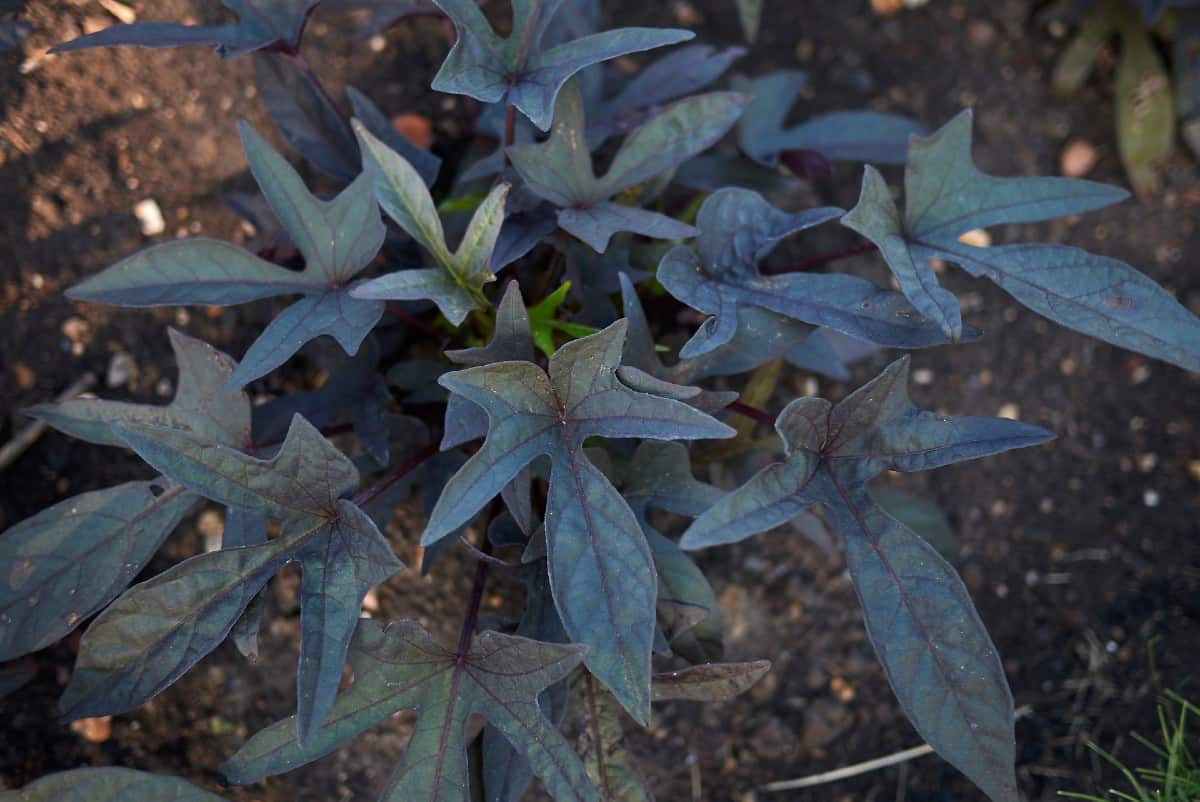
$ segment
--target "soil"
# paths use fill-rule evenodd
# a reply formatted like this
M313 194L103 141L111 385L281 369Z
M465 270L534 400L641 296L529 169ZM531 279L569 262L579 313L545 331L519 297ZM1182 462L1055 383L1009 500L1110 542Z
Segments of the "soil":
M1115 780L1084 747L1089 740L1144 761L1128 731L1153 733L1156 690L1196 691L1200 633L1200 377L1064 331L1025 311L992 286L949 270L943 281L963 299L967 319L988 333L972 345L914 353L914 367L930 380L912 388L918 404L974 415L1010 412L1058 432L1055 443L896 482L942 505L959 532L959 568L1004 659L1017 705L1030 710L1018 723L1020 783L1027 798L1051 800L1058 789L1093 790ZM56 58L43 55L49 45L112 21L98 1L33 1L25 12L36 31L23 49L0 55L0 359L0 441L24 424L17 409L52 397L88 370L100 376L103 395L157 402L169 397L175 369L162 330L172 324L240 355L270 315L266 302L227 310L120 310L65 301L63 289L145 243L132 208L152 197L167 219L167 236L191 232L242 240L246 233L219 195L251 188L233 123L243 117L270 131L253 91L248 60L222 61L203 49L94 51ZM775 669L757 688L721 705L663 704L648 731L631 734L633 751L660 800L748 800L762 783L820 772L917 745L872 654L841 558L784 530L702 555L728 622L729 659L771 658ZM1113 133L1111 74L1103 70L1077 97L1052 96L1047 76L1064 43L1037 21L1028 2L935 2L885 19L871 14L868 4L769 1L760 43L738 67L749 74L800 66L814 78L800 112L866 107L906 112L936 126L967 105L976 107L976 158L983 169L1005 175L1056 174L1063 145L1078 137L1094 145L1100 158L1089 178L1123 184ZM226 645L141 710L113 718L110 734L59 724L52 711L73 663L75 636L24 662L38 671L30 685L0 701L0 789L17 787L45 773L83 765L119 765L176 774L221 791L218 767L249 733L290 711L296 642L295 572L275 581L260 663L250 664ZM1079 219L992 231L996 242L1054 240L1131 261L1200 312L1200 238L1196 230L1200 170L1180 149L1168 167L1164 192L1144 206L1132 201ZM320 74L368 88L388 113L416 112L433 120L436 140L461 141L465 128L462 102L426 89L446 46L433 20L390 30L381 49L349 43L344 22L318 16L304 48ZM136 459L49 433L0 477L0 529L65 497L146 475ZM317 764L250 788L221 790L234 801L373 799L404 742L410 721L400 716ZM455 553L427 580L408 570L379 590L377 617L417 617L442 634L455 629L470 580L471 560ZM930 757L779 799L981 799L952 768ZM692 0L701 42L740 43L733 3ZM611 2L611 20L624 25L674 25L679 3ZM824 201L849 207L857 193L857 169L839 164L833 180L816 186ZM137 3L145 19L202 19L216 3ZM200 549L201 534L189 521L152 565L151 573ZM788 247L798 256L852 244L849 234L829 229ZM309 382L317 365L302 359L260 386L264 393ZM122 350L131 354L139 370L117 389L102 386L111 357ZM412 556L418 520L402 511L390 532L399 554ZM837 266L884 281L878 258L863 256ZM855 369L858 384L887 361L882 356ZM821 381L820 393L837 399L852 386Z

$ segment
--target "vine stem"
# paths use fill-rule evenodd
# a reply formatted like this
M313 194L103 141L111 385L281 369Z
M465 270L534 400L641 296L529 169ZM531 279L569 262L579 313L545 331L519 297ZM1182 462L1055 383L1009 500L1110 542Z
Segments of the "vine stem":
M515 142L516 112L515 105L507 104L505 113L504 154L504 163L505 167L509 166L511 162L508 155L508 148Z
M477 565L472 588L463 622L460 631L457 649L457 659L460 665L466 658L474 635L482 602L485 586L491 564L485 560L480 560ZM489 551L488 542L485 537L483 549L485 554Z
M774 425L776 419L765 411L753 406L740 401L734 401L727 406L730 411L755 421L769 425Z
M611 796L611 792L608 786L607 770L605 766L605 747L603 742L596 697L595 681L590 671L584 669L583 674L587 699L589 725L597 762L597 772L605 797Z
M761 271L766 274L779 274L806 271L832 262L877 250L875 243L867 242L841 251L818 255L789 264L775 267L763 267Z
M369 487L365 488L353 497L353 502L357 505L361 506L368 503L389 489L438 452L441 433L435 430L431 432L431 442L403 463L387 473Z

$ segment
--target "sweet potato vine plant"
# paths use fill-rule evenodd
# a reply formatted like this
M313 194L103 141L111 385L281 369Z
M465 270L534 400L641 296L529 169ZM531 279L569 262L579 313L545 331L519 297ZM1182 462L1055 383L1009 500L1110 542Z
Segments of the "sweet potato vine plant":
M603 28L598 0L469 0L223 0L232 16L220 26L141 22L105 29L57 47L212 45L223 58L251 57L261 97L283 141L339 190L321 196L248 124L239 130L262 199L247 204L267 245L256 252L208 237L173 240L141 250L68 290L71 299L124 306L233 305L282 295L291 298L239 361L179 331L168 332L179 369L178 393L167 407L88 399L36 406L28 412L76 439L132 450L152 468L151 478L69 498L0 535L0 660L41 650L89 620L59 711L67 719L125 713L159 694L229 637L246 654L256 652L264 587L287 562L299 562L301 629L294 714L251 736L221 769L231 783L249 784L318 759L399 710L417 710L416 729L381 794L384 800L520 800L535 777L556 800L649 799L619 741L625 717L645 727L657 701L724 699L754 684L769 664L721 662L722 631L713 591L688 553L742 540L819 509L839 537L872 642L900 704L921 736L995 802L1015 802L1013 703L1000 659L956 571L871 488L882 471L921 471L1047 441L1052 433L1014 420L934 414L908 400L906 356L839 402L803 396L768 412L731 391L745 374L781 362L842 378L851 354L949 345L979 338L931 267L931 258L953 263L1063 326L1187 369L1200 370L1200 321L1133 266L1075 248L1035 242L978 248L961 237L975 229L1075 215L1125 199L1124 190L1067 178L993 178L973 166L969 110L928 134L909 118L853 110L785 124L806 76L787 71L719 83L742 51L691 44L688 30ZM364 91L333 97L300 55L305 23L316 10L368 9L375 31L417 15L444 17L453 42L431 90L473 98L478 133L496 144L492 152L446 164L397 133ZM420 570L435 572L446 549L465 548L478 565L456 642L440 642L416 622L359 618L364 594L405 568L379 529L416 487L430 499ZM51 775L0 799L213 800L215 796L177 780L112 767ZM898 292L827 268L837 255L760 268L782 238L831 223L852 229L890 267ZM346 358L320 389L252 406L245 389L320 336L336 339ZM223 544L131 586L168 534L205 503L225 508ZM831 161L867 162L855 208L793 208L777 198ZM491 573L517 576L526 586L520 622L482 629L478 612ZM693 442L738 437L725 451L728 493L697 480L689 463ZM701 322L672 359L657 344L686 306ZM572 744L561 732L572 696L581 699L586 737ZM607 61L654 50L638 76L623 79ZM903 204L871 164L904 164ZM414 359L413 342L438 344L438 360ZM773 423L779 439L751 440L753 423ZM692 519L678 540L669 522Z

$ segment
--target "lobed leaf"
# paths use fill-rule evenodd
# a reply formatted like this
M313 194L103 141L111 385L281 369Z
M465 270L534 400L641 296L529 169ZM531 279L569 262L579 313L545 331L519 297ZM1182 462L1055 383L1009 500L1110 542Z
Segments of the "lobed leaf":
M601 332L567 343L550 358L549 374L529 362L502 362L443 375L438 381L453 392L488 411L489 423L485 443L446 485L429 519L422 543L433 544L467 522L540 454L550 458L550 487L545 518L551 582L558 608L572 641L588 645L587 664L639 721L648 717L650 644L653 635L656 585L650 552L635 515L609 481L581 451L586 437L685 439L728 436L731 429L681 402L629 390L616 377L626 326L621 320Z
M247 123L238 124L250 166L268 204L305 259L303 271L289 270L265 261L232 244L199 238L175 241L154 246L125 259L67 291L72 299L102 301L124 306L152 306L182 304L231 305L278 295L301 294L307 296L270 323L229 381L232 387L241 387L283 363L307 341L321 335L332 335L351 356L384 313L384 303L360 300L349 295L350 281L374 259L386 234L366 178L362 176L331 201L323 201L310 194L297 173Z
M841 536L870 635L902 706L922 737L996 801L1016 800L1012 702L1001 663L959 577L928 543L882 509L867 490L867 482L885 470L918 471L1047 441L1051 433L1016 420L940 416L917 408L907 396L909 361L905 356L836 406L817 398L796 398L780 413L775 425L785 447L786 460L764 469L697 518L680 541L685 549L735 541L786 522L806 507L820 502Z
M891 347L917 348L946 342L940 331L918 315L903 297L848 274L791 273L762 277L756 264L781 238L838 216L840 210L825 207L789 215L773 208L756 192L730 187L711 194L701 206L698 222L703 233L697 240L699 254L682 245L668 252L659 264L658 279L673 296L697 310L711 315L681 351L682 358L699 357L731 342L742 324L738 313L743 306L755 307L813 325L825 326L852 336Z
M512 34L507 38L498 37L474 0L433 0L453 22L457 35L454 45L433 81L432 88L436 91L469 96L484 103L505 103L513 105L542 131L549 129L559 91L570 78L586 67L621 56L693 39L694 34L684 30L625 28L587 35L549 48L542 46L545 33L563 0L513 0Z
M336 694L346 653L366 591L403 567L369 517L342 496L357 485L358 474L352 463L301 417L296 416L279 452L271 460L261 460L223 445L205 442L191 434L158 426L128 424L122 427L123 438L139 455L191 489L245 513L269 516L284 523L280 538L257 545L198 555L131 589L105 611L83 637L76 669L60 706L68 717L111 714L136 707L175 681L225 638L265 583L289 560L301 562L301 651L298 675L298 723L301 739L311 735L327 715Z
M731 127L744 107L744 98L736 93L716 92L680 100L666 107L625 139L604 176L596 177L587 143L583 98L577 85L572 82L559 93L551 134L544 142L510 146L507 151L514 167L533 192L559 206L558 225L602 253L613 235L620 231L630 231L650 237L671 239L696 235L696 229L656 213L611 202L611 198L630 188L663 174L716 143Z
M1062 178L997 178L978 171L971 158L971 111L964 111L931 137L913 140L906 170L906 213L901 217L879 174L867 168L860 202L841 222L876 242L912 305L936 318L947 337L959 337L961 323L956 302L938 285L926 261L935 256L958 263L975 277L987 277L1031 309L1060 324L1117 345L1194 370L1200 368L1200 321L1157 284L1125 263L1065 246L1026 245L980 248L961 242L958 237L967 231L1003 223L1024 223L1081 213L1119 201L1126 196L1125 191L1088 181Z
M237 363L227 355L204 342L171 328L168 333L178 370L177 388L172 402L166 406L158 406L81 398L55 403L39 404L24 412L73 437L100 445L125 446L118 427L125 423L157 425L193 433L199 437L236 448L248 448L251 444L251 406L249 398L242 390L230 390L228 385L237 368Z
M598 799L581 763L556 728L544 716L536 700L541 692L563 678L582 659L582 647L542 643L492 632L478 633L463 652L443 648L415 621L399 621L385 627L368 619L361 623L349 655L356 681L339 696L327 721L303 745L297 742L295 723L289 718L254 735L221 769L231 783L245 784L313 761L395 713L407 709L418 710L417 728L380 798L395 802L422 799L469 800L470 794L465 738L468 717L481 714L525 757L555 799L593 802Z

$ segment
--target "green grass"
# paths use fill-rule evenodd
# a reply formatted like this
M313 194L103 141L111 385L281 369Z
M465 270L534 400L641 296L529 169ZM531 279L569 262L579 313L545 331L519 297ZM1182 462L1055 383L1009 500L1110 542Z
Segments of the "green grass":
M1188 745L1189 715L1194 719L1200 715L1200 708L1175 692L1167 690L1158 706L1159 732L1160 743L1135 733L1131 736L1154 756L1157 764L1152 768L1130 768L1111 754L1093 743L1088 744L1089 748L1118 770L1129 784L1129 790L1110 789L1102 796L1065 791L1059 791L1060 796L1096 802L1200 802L1200 763Z

